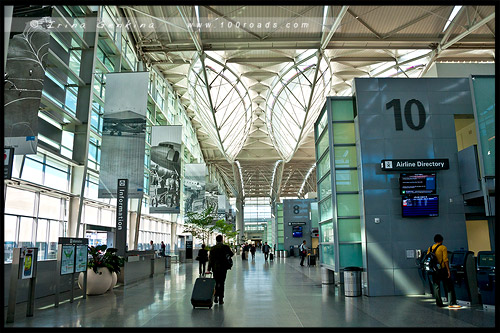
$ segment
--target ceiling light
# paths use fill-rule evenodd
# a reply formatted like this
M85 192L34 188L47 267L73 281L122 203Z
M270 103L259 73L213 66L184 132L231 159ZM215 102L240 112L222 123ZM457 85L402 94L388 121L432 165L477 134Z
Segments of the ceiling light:
M450 16L446 22L446 23L442 31L444 32L447 28L451 22L455 17L462 6L455 6L450 15Z

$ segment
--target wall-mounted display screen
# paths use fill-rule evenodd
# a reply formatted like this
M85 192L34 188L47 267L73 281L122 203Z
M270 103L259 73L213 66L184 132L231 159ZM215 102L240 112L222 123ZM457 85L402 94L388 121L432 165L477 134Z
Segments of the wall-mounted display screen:
M483 254L479 253L478 256L478 262L477 266L480 267L495 267L495 254Z
M465 263L464 264L465 253L461 252L457 253L453 253L451 260L451 265L464 265Z
M436 194L436 173L402 173L399 178L401 194Z
M412 196L414 197L403 196L402 203L402 217L435 217L439 215L439 197L436 195L421 195L419 196Z
M303 233L302 232L302 226L293 226L292 230L292 234L294 238L298 238L302 237Z

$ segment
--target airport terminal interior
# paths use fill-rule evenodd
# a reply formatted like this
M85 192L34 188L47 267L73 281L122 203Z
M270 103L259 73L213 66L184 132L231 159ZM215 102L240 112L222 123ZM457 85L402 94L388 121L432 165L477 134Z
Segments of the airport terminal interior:
M17 5L9 0L2 5L4 24L4 267L4 328L183 328L388 328L497 329L495 271L495 3L466 4L356 5L167 5ZM230 260L216 255L219 235L234 254ZM445 239L437 253L438 273L428 252L441 238ZM223 302L218 281L228 267ZM211 261L203 266L205 249Z

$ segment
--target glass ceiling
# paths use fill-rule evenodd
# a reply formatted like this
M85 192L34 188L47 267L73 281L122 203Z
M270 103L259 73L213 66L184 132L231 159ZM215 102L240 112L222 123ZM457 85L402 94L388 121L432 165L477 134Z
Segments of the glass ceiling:
M266 103L266 124L273 143L286 163L290 160L303 140L311 131L326 97L330 93L332 76L329 62L319 50L307 50L296 58L294 63L290 63L282 70L272 84Z
M211 56L204 53L195 57L192 63L188 75L188 92L193 102L196 115L200 118L203 128L217 145L228 161L232 164L242 148L249 133L252 119L251 100L247 89L235 72L225 65L223 59L216 59L217 55Z

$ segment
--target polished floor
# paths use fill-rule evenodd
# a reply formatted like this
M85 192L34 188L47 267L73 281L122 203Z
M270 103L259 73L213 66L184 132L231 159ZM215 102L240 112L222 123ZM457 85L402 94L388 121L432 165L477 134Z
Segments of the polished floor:
M240 256L235 257L233 269L228 272L225 301L223 305L214 304L213 309L201 308L193 309L190 300L193 284L198 275L197 262L174 263L166 273L125 286L118 286L112 291L100 296L78 297L73 303L61 302L58 308L53 308L53 296L36 300L34 316L29 318L25 317L26 303L17 305L15 322L4 327L224 327L415 327L495 328L495 311L483 311L481 306L465 307L458 309L438 308L429 296L359 297L345 297L338 287L321 284L320 266L299 267L299 258L278 258L273 262L265 262L262 253L257 253L254 261L242 261Z

